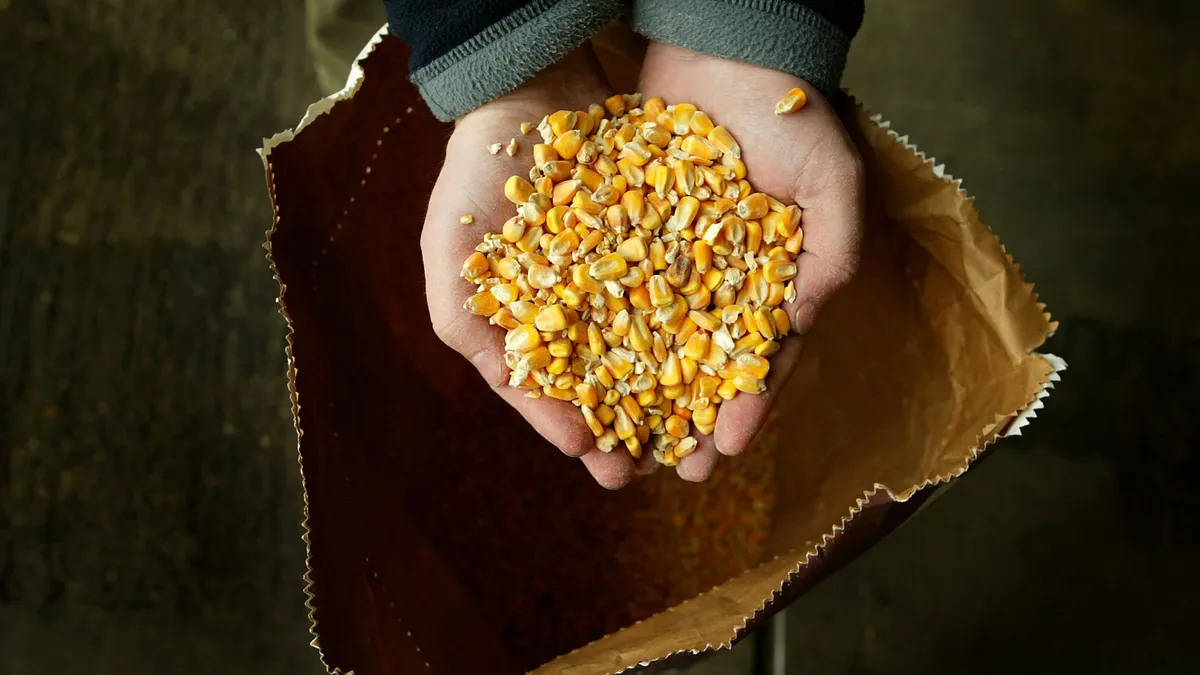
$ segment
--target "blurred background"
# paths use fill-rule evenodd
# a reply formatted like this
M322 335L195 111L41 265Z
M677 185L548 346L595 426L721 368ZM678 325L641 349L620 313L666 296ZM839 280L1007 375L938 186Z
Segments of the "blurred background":
M271 214L257 149L263 136L294 125L325 83L342 80L335 56L354 53L382 18L373 2L364 0L367 20L336 23L314 44L315 25L299 1L0 0L0 671L0 675L246 672L292 674L324 672L312 647L302 589L301 492L284 373L284 326L274 307L277 289L260 249ZM1025 437L1011 441L887 540L787 610L787 673L1194 673L1195 635L1200 628L1200 437L1194 415L1200 408L1200 336L1199 195L1200 6L1168 0L1012 0L1002 3L943 0L868 0L867 21L854 47L844 85L959 176L1063 326L1045 349L1065 357L1071 369ZM688 672L750 673L756 645L749 642Z

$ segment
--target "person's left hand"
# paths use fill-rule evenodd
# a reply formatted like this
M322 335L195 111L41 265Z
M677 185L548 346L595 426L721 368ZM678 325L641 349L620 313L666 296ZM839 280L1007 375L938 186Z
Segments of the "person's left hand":
M779 392L795 367L803 345L803 336L810 330L819 310L834 292L850 280L856 269L863 228L863 170L860 158L830 103L809 84L789 74L743 63L707 56L662 43L652 43L648 48L638 88L645 98L661 97L668 105L687 102L708 113L715 124L726 126L740 145L750 183L759 191L802 208L803 250L797 261L796 301L785 305L794 331L771 359L766 392L758 395L743 394L721 405L713 436L700 436L697 451L682 459L676 470L686 480L701 481L710 475L720 454L735 455L746 449L764 422L775 394ZM808 96L808 105L791 115L775 116L775 103L794 87L803 88Z

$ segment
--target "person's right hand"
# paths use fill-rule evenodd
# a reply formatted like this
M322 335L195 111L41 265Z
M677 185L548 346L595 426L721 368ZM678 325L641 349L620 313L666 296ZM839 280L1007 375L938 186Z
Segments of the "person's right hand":
M596 448L595 439L574 405L547 397L530 400L524 390L508 387L508 370L504 361L504 331L462 308L464 301L477 290L459 276L463 264L487 232L500 232L504 222L517 213L502 192L506 180L513 175L527 176L533 163L532 146L543 141L536 131L522 137L519 130L522 121L537 124L544 116L560 109L585 110L609 96L607 82L589 45L585 45L513 92L483 106L459 120L447 146L444 165L432 193L421 238L429 310L433 328L442 341L470 360L500 397L520 413L544 438L568 455L578 457L601 486L614 490L627 484L635 472L634 462L626 451L602 452ZM516 136L520 150L513 159L503 153L488 155L487 146L506 142ZM649 472L658 467L647 451L639 465L639 472ZM471 214L475 222L467 227L459 223L460 216Z

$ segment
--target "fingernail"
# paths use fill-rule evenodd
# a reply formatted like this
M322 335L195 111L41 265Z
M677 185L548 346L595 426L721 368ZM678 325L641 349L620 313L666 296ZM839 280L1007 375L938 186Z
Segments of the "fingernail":
M470 360L491 387L498 387L504 384L504 374L500 363L491 352L484 350L473 355Z

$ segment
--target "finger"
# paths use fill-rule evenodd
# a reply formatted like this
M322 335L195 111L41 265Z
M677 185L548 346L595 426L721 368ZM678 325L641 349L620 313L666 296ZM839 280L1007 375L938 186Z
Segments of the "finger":
M781 348L770 360L770 370L766 379L766 391L756 395L742 393L720 405L714 435L716 449L722 454L731 456L745 452L764 423L774 402L793 371L803 348L804 337L797 335L790 335L781 341Z
M681 459L676 468L677 475L682 479L692 482L701 482L707 480L711 475L719 458L719 454L714 443L714 437L710 435L701 435L693 432L698 441L696 449L689 455Z
M565 454L574 457L583 457L595 448L594 437L576 407L564 401L546 397L535 399L527 398L525 390L510 387L506 384L494 389L502 398L529 422L536 431Z
M642 456L634 461L634 469L636 474L642 476L651 474L657 471L661 465L655 460L651 451L644 449Z
M635 473L634 460L621 446L608 454L593 447L591 451L582 456L582 462L599 485L610 490L615 490L627 485Z

